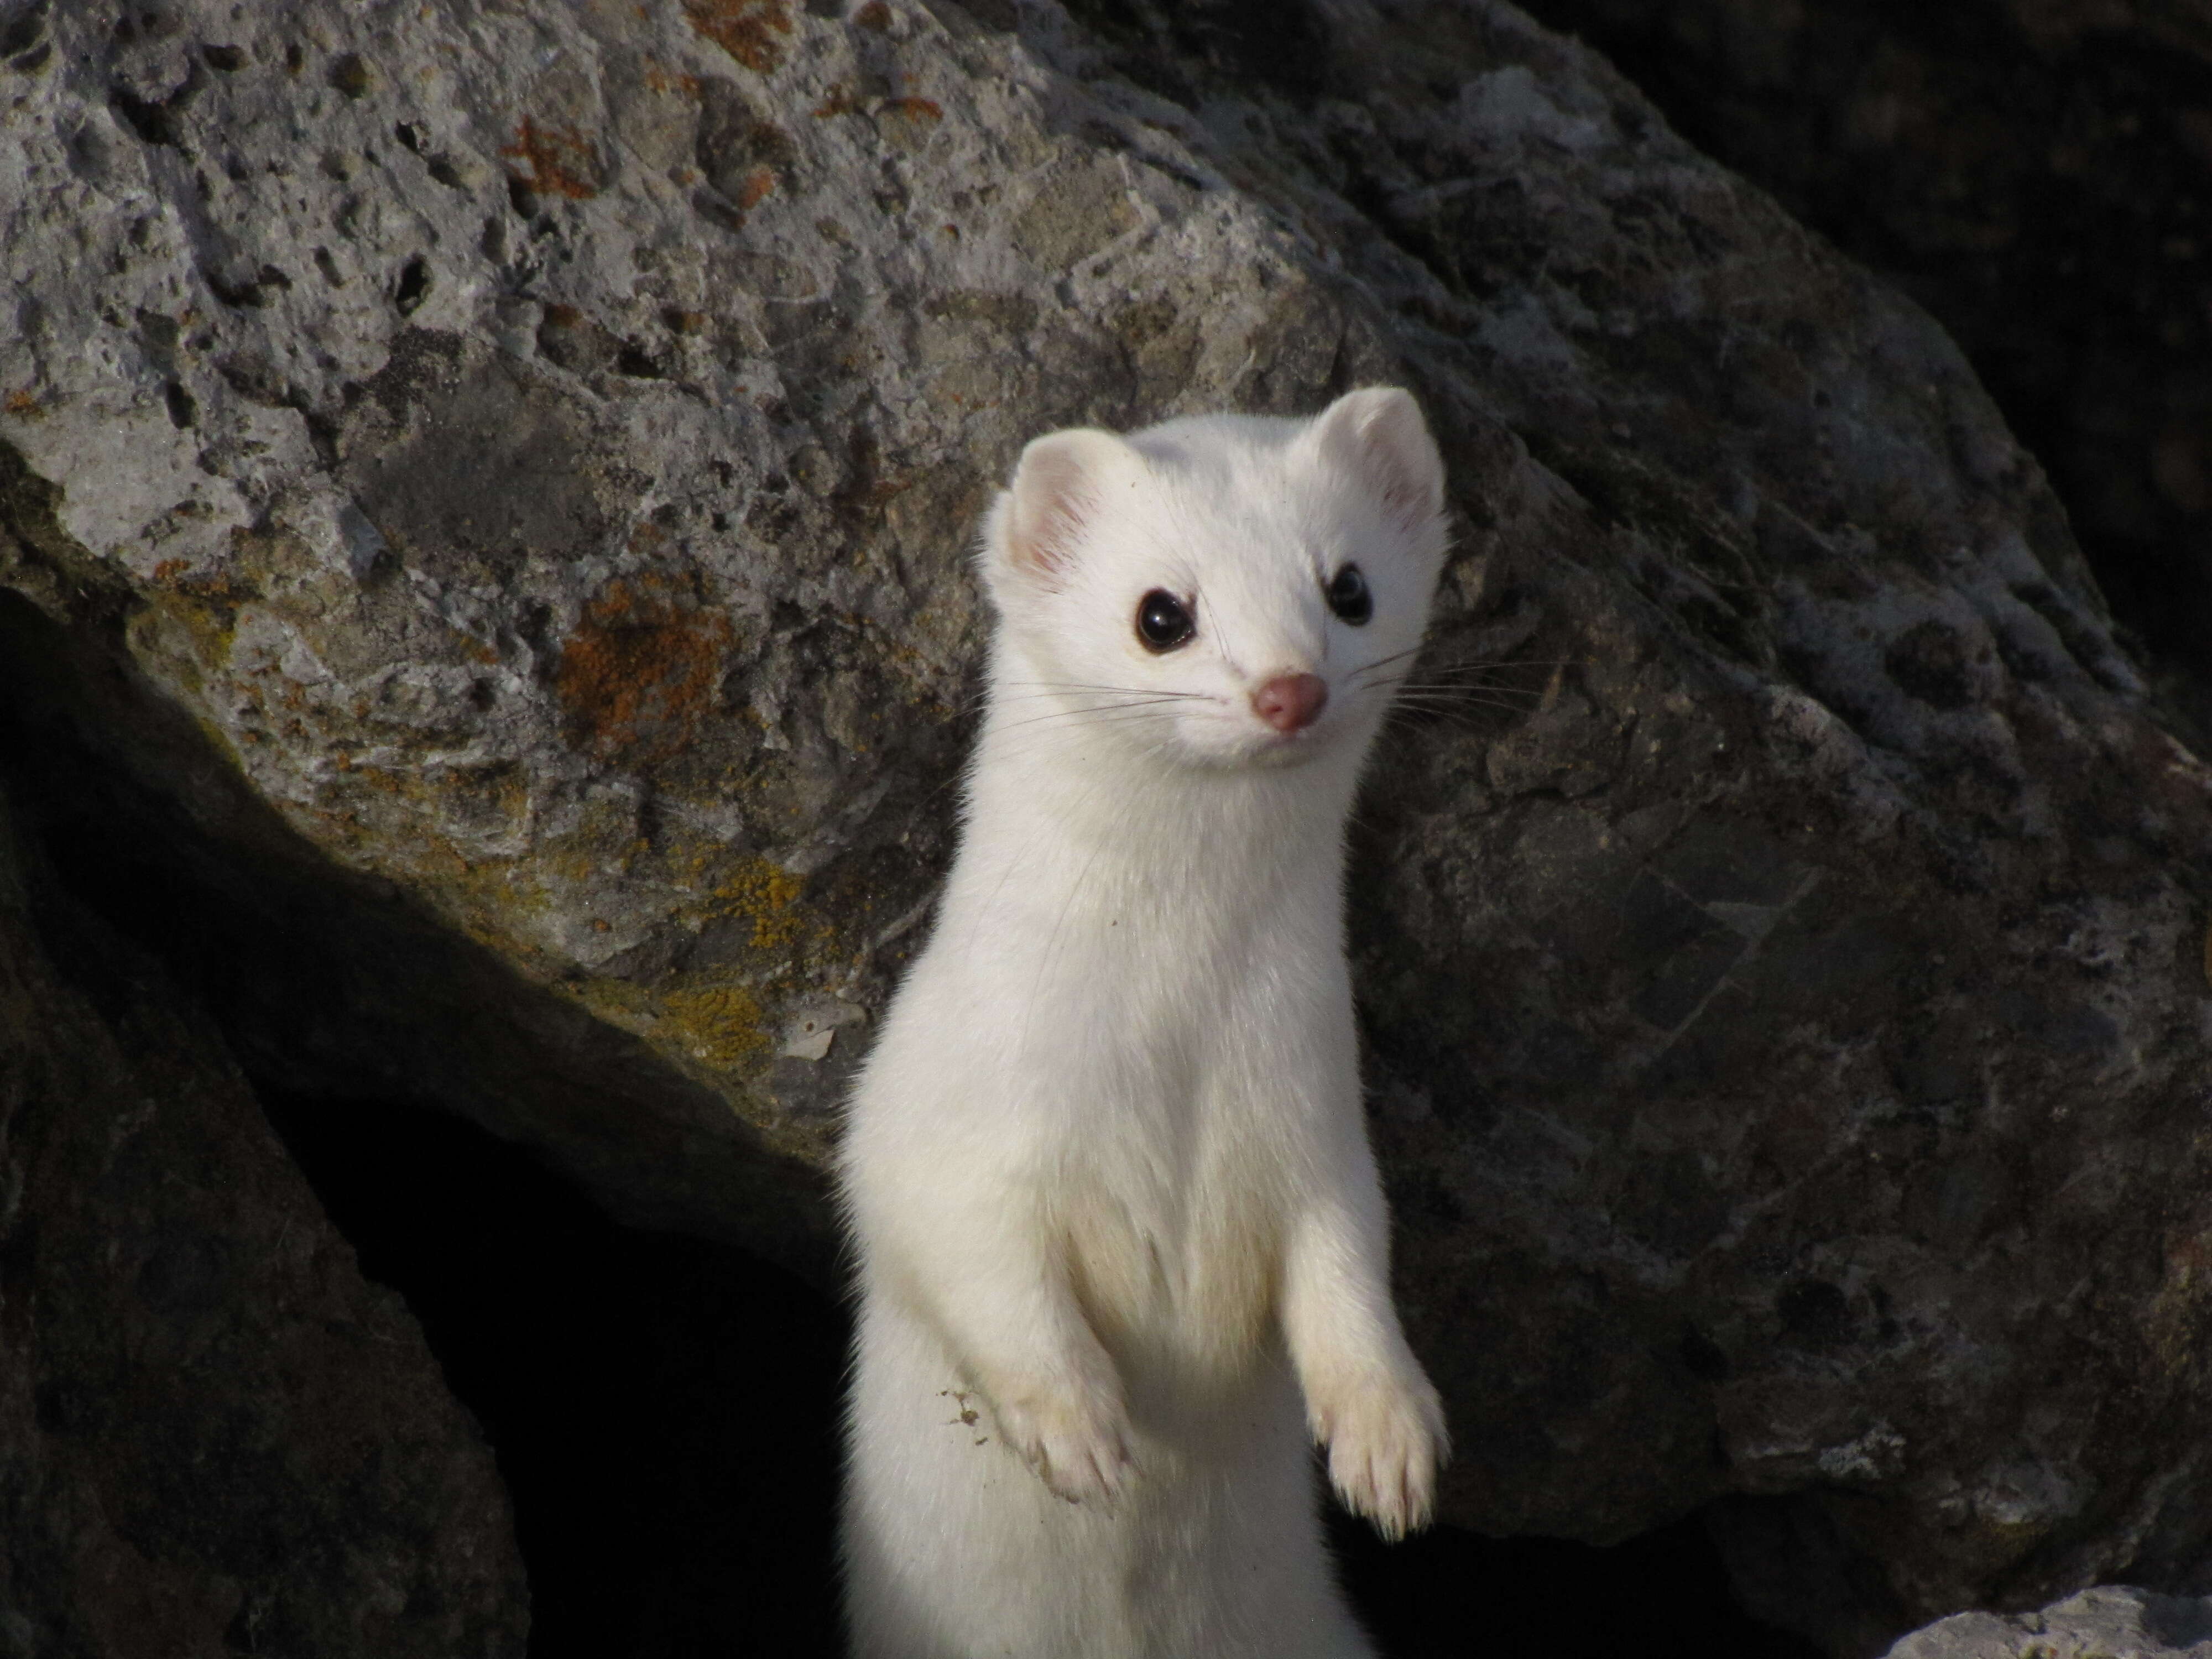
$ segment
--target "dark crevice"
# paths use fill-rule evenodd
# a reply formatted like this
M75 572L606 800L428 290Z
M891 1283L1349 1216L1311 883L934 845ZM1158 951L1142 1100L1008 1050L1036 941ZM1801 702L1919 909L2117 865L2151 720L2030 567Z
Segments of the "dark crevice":
M48 7L47 0L35 0L0 21L0 58L12 58L27 52L46 38L46 21Z
M1116 70L1147 89L1190 108L1204 97L1190 72L1197 65L1207 77L1248 90L1255 83L1271 88L1298 104L1308 104L1325 89L1329 56L1328 32L1317 9L1300 0L1285 5L1279 0L1076 0L1069 9L1109 47Z
M1346 1583L1364 1622L1389 1659L1820 1659L1819 1650L1803 1638L1754 1620L1737 1604L1722 1559L1701 1520L1695 1516L1610 1547L1540 1538L1489 1539L1459 1528L1440 1526L1395 1547L1384 1545L1363 1524L1335 1513L1332 1520Z
M120 85L111 89L111 105L141 140L151 145L183 149L179 119L205 82L198 62L190 62L185 80L167 96L156 101L141 99Z
M327 83L350 100L362 98L374 86L374 76L366 60L357 52L346 52L334 59L326 76Z
M403 268L394 289L394 304L403 316L411 315L421 305L428 294L432 280L426 259L419 255L410 259Z
M210 289L223 304L234 309L259 307L266 304L268 298L258 276L243 280L234 280L212 270L204 270L202 273Z
M832 1535L845 1326L836 1304L793 1277L726 1245L622 1227L527 1155L446 1113L405 1104L264 1092L272 1121L370 1278L400 1291L422 1326L453 1391L479 1421L508 1486L532 1587L532 1659L705 1659L743 1652L830 1656L837 1651Z

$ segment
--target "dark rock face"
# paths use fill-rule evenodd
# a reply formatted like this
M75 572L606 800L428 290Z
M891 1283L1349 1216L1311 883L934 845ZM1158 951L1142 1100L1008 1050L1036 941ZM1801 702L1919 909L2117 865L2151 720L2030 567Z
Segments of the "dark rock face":
M505 1498L487 1448L446 1392L437 1365L396 1295L368 1286L274 1138L221 1044L178 998L161 970L25 872L6 825L0 824L0 1651L27 1656L217 1655L232 1652L520 1656L529 1604Z
M2209 1571L2206 1057L2212 771L2166 734L2045 479L1937 326L1678 139L1611 68L1503 5L856 5L702 4L640 15L631 7L171 9L158 29L40 12L0 131L0 245L24 323L0 342L0 584L15 588L8 668L47 753L78 745L127 784L54 787L60 822L165 824L222 939L219 1008L254 1062L321 1085L358 1069L549 1152L623 1214L817 1253L833 1105L950 852L952 780L984 624L962 546L995 477L1036 431L1210 408L1303 410L1362 381L1414 384L1443 441L1464 525L1422 680L1361 811L1354 936L1410 1322L1455 1414L1449 1515L1479 1529L1616 1540L1708 1505L1746 1583L1840 1654L1976 1601L2027 1605L2123 1570L2177 1586Z
M2148 644L2201 741L2212 724L2212 370L2208 370L2208 214L2212 214L2212 26L2202 7L2045 0L1968 0L1942 6L1844 0L1776 5L1756 0L1534 0L1530 11L1597 45L1659 102L1684 136L1774 192L1790 210L1907 289L1957 339L2021 435L2047 467L2121 619Z

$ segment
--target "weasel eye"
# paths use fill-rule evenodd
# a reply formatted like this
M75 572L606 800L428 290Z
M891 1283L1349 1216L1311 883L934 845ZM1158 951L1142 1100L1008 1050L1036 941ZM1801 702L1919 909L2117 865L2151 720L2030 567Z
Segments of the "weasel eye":
M1363 574L1356 565L1347 563L1331 579L1325 590L1326 599L1330 609L1339 618L1353 626L1364 625L1371 618L1373 609L1372 597Z
M1182 601L1164 590L1155 589L1143 596L1136 613L1136 632L1146 649L1162 654L1186 644L1195 634L1194 623Z

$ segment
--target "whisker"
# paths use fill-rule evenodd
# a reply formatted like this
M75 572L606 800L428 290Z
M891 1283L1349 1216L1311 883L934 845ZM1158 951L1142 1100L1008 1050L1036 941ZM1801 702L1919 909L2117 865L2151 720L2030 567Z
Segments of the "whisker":
M1471 707L1465 705L1437 705L1409 703L1394 705L1392 712L1466 720L1471 722L1477 720L1478 708L1504 715L1525 712L1503 705L1487 704Z
M1544 693L1536 687L1486 682L1415 679L1409 670L1398 674L1366 681L1350 688L1360 691L1378 691L1410 701L1419 698L1492 700L1500 707L1521 707L1516 700L1527 699L1531 707L1540 703Z
M1056 711L1053 713L1003 724L998 730L1010 731L1042 724L1055 722L1066 723L1116 719L1125 715L1159 719L1174 718L1173 710L1139 704L1115 708Z
M1206 694L1176 691L1163 688L1124 686L1079 683L1007 681L1000 687L985 686L962 700L959 707L968 711L988 703L1039 700L1066 692L1081 692L1165 697L1204 698ZM1021 696L1006 696L1004 690L1013 688L1026 688Z
M1352 671L1347 676L1348 680L1417 654L1424 647L1419 643L1413 647L1376 659Z
M1438 720L1471 730L1481 729L1491 724L1475 711L1462 708L1431 708L1416 705L1395 705L1389 713L1391 720Z
M1148 701L1173 701L1188 694L1168 694L1143 692L1132 690L1126 691L1085 693L1085 698L1109 698L1123 700L1139 698ZM998 704L1009 705L1029 702L1068 700L1069 694L1056 692L1039 692L997 698ZM1081 705L1106 707L1117 706L1115 702L1108 701Z
M1080 702L1069 702L1057 696L1002 699L1000 706L1011 712L1022 713L1019 705L1025 702L1061 702L1065 707L1051 711L1076 713L1156 704L1181 702L1188 700L1212 701L1208 699L1188 699L1182 697L1146 696L1126 694L1113 698L1093 697Z
M1401 695L1418 694L1447 697L1464 696L1486 695L1509 699L1523 699L1531 708L1540 702L1542 693L1539 689L1486 684L1457 684L1427 683L1412 683L1398 687Z
M1139 687L1064 682L1009 682L1004 683L1010 687L1035 688L1048 691L1064 691L1072 690L1124 693L1168 697L1204 698L1208 694L1174 690L1158 687Z
M1441 665L1428 666L1425 672L1428 674L1443 679L1457 680L1480 678L1498 679L1500 683L1517 683L1514 678L1498 665L1470 665L1461 666ZM1528 665L1533 669L1535 665Z
M1062 721L1086 717L1101 718L1121 714L1152 712L1153 718L1165 717L1165 710L1152 710L1150 705L1182 702L1182 697L1158 697L1095 708L1056 710L1051 713L1004 723L998 729L1004 731L1056 720Z
M1499 659L1461 663L1439 663L1430 665L1430 673L1453 675L1509 672L1517 671L1548 671L1579 665L1582 659ZM1358 678L1417 653L1423 647L1415 647L1406 652L1397 653L1352 671L1347 678Z
M1531 710L1541 706L1537 693L1522 694L1506 688L1466 686L1439 687L1423 685L1395 688L1391 694L1407 702L1425 702L1442 705L1471 701L1487 702L1499 707Z
M1469 683L1482 684L1486 682L1476 680L1473 675L1446 675L1439 678L1431 673L1417 676L1409 669L1398 678L1408 684L1455 686ZM1491 682L1503 688L1521 689L1514 682L1509 681Z
M1535 702L1497 694L1497 688L1450 687L1439 689L1418 685L1407 688L1394 688L1386 694L1396 707L1440 710L1455 709L1474 705L1515 714L1526 714L1539 706Z

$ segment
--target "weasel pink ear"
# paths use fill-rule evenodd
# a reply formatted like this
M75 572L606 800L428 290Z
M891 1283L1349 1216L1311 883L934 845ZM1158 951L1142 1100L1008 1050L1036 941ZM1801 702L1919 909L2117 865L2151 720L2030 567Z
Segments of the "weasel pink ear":
M1444 474L1440 454L1417 404L1409 393L1398 387L1368 387L1344 394L1316 418L1311 438L1318 452L1347 475L1364 483L1395 520L1410 531L1431 526L1443 508Z
M1086 528L1120 507L1142 483L1146 471L1142 458L1121 438L1100 429L1079 428L1054 432L1027 444L1000 507L1000 554L1013 569L1032 579L1054 585L1066 575Z

